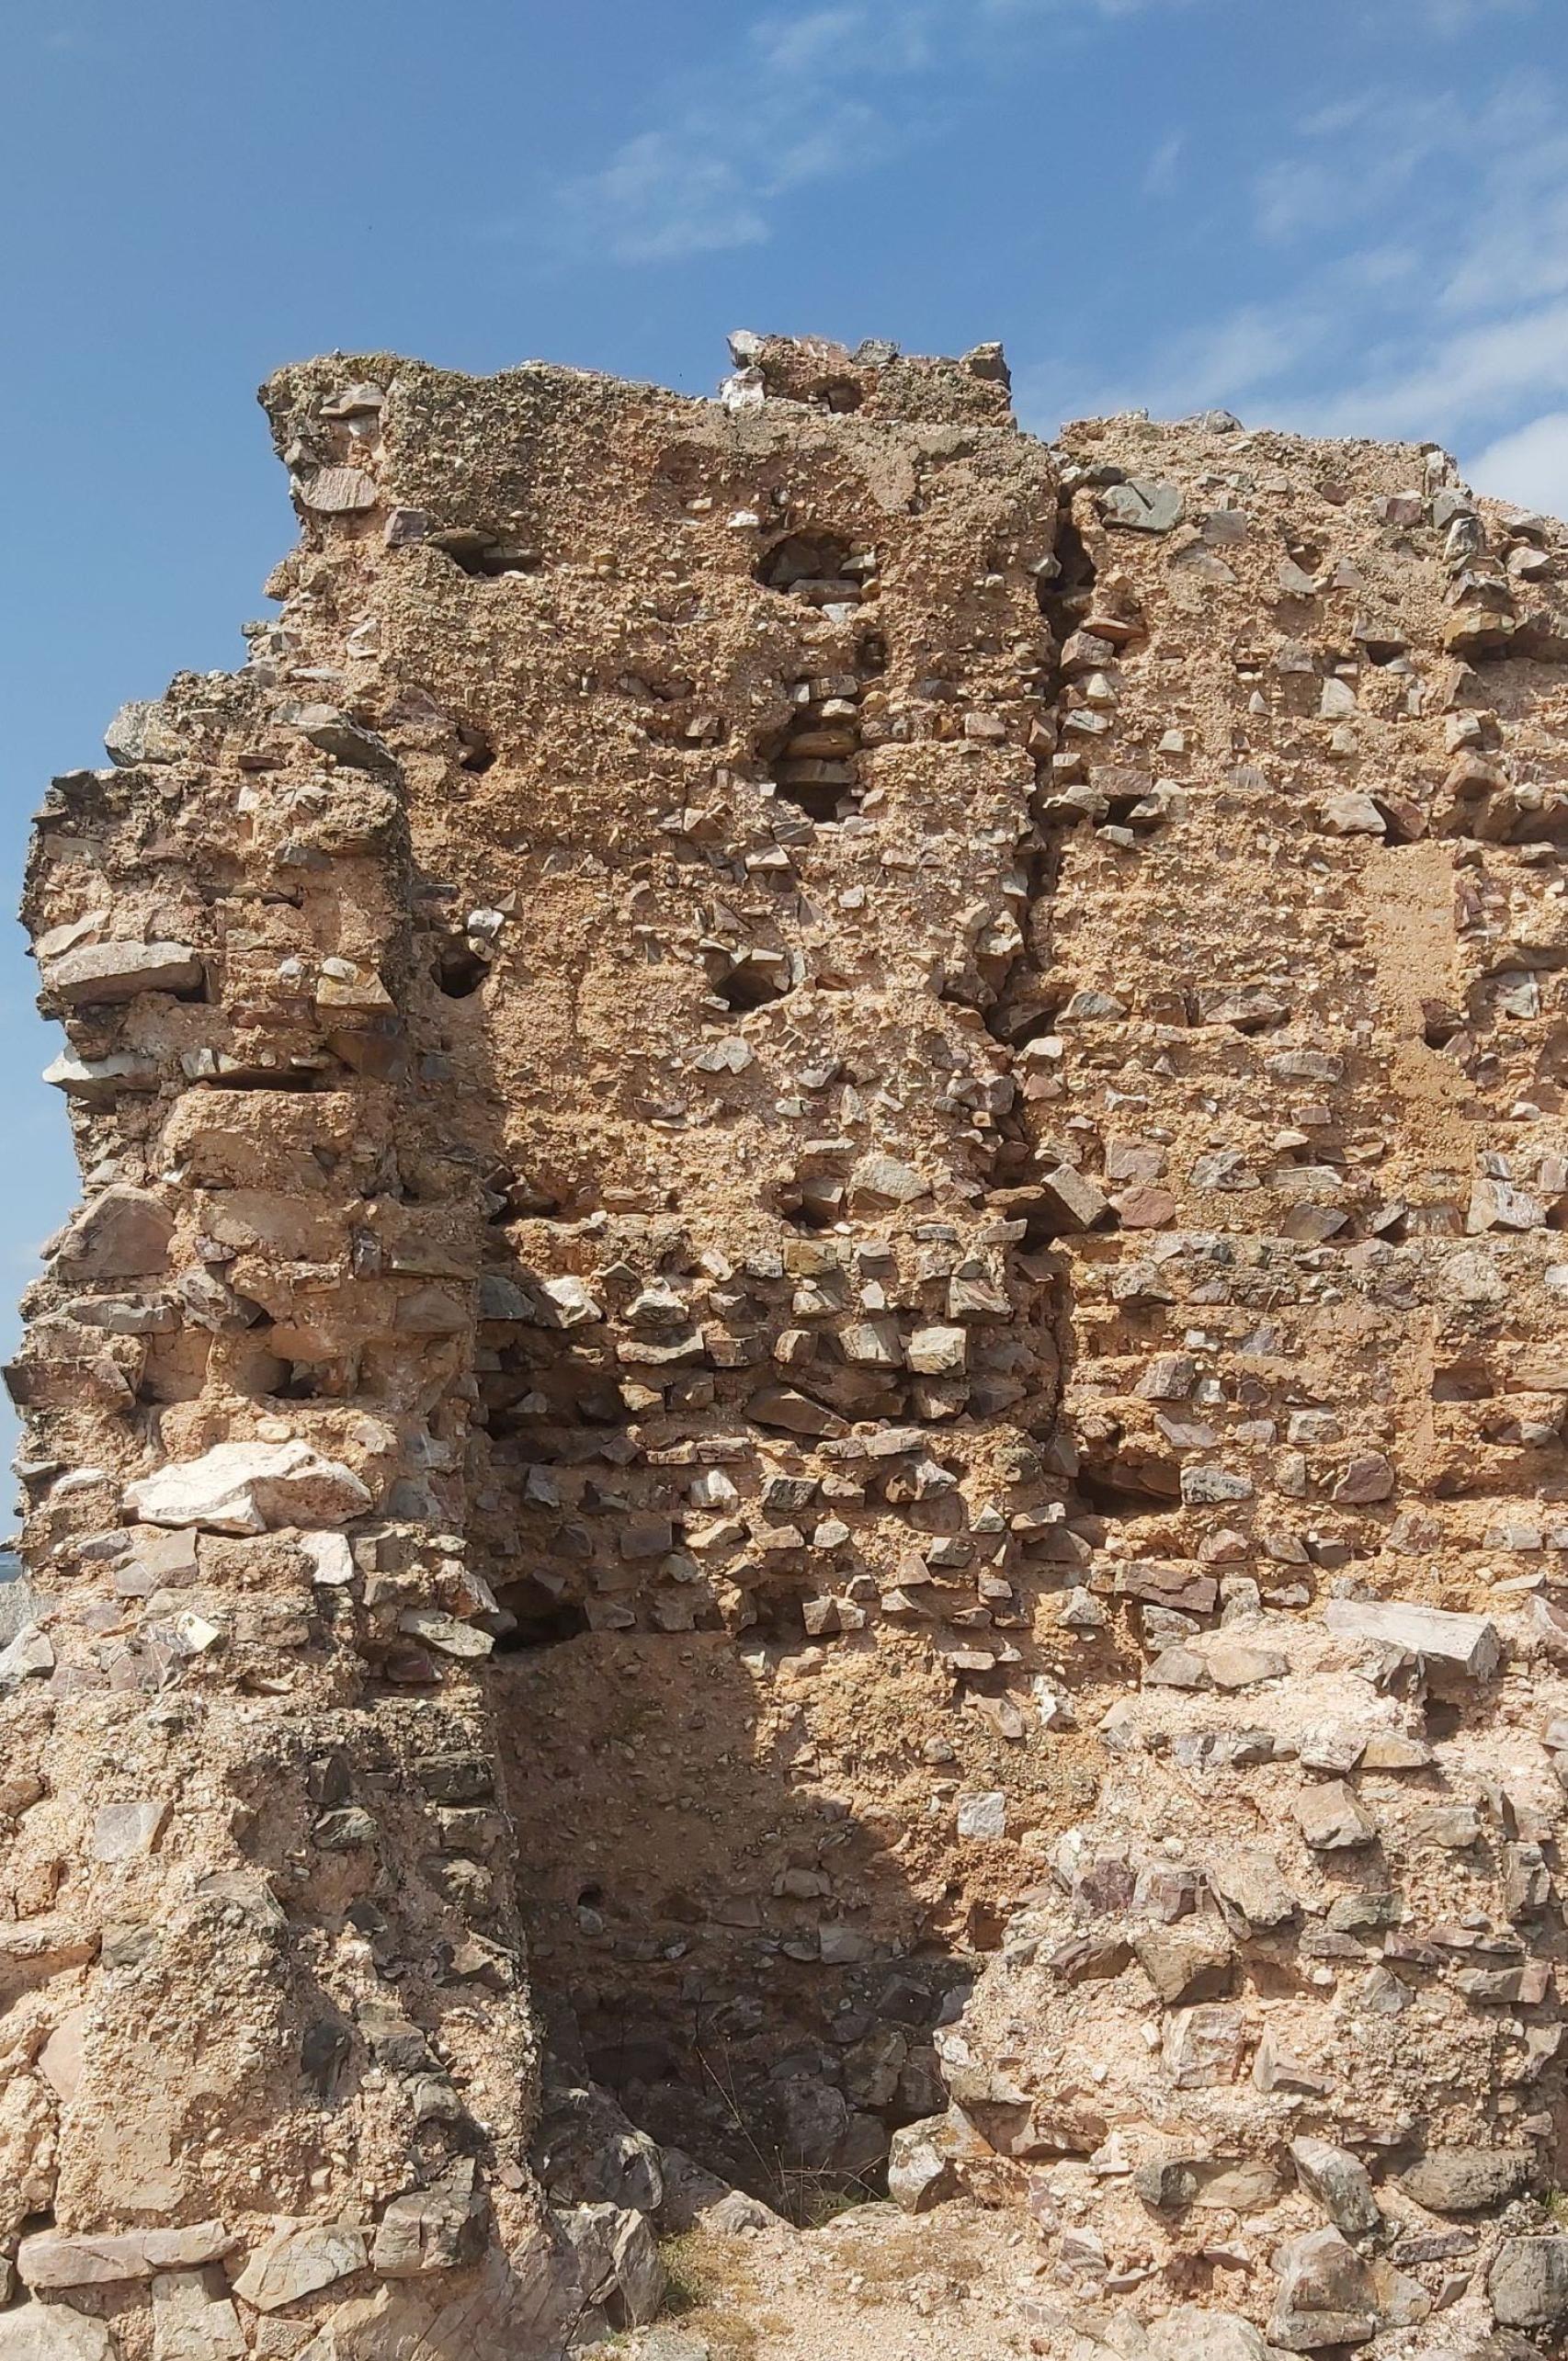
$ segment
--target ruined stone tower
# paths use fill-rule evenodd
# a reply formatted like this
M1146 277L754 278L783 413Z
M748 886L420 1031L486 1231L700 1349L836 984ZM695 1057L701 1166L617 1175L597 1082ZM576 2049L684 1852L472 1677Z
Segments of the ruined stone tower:
M302 524L239 674L183 677L111 726L112 767L58 779L38 817L25 905L84 1175L84 1206L51 1243L18 1364L28 1612L0 1662L0 2361L541 2361L657 2313L660 2237L690 2225L778 2253L844 2196L892 2196L925 2236L1004 2233L993 2351L1256 2361L1269 2349L1467 2356L1561 2350L1567 2330L1559 1839L1567 1761L1568 1300L1568 528L1471 498L1439 451L1115 418L1044 446L1016 429L998 350L949 361L742 337L717 403L534 365L480 381L380 355L285 369L263 392Z

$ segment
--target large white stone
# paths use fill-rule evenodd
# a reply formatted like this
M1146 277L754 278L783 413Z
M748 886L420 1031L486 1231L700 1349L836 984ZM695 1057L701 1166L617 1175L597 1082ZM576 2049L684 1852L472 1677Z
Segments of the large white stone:
M336 1525L370 1508L370 1491L350 1469L323 1456L304 1441L296 1439L281 1443L233 1443L217 1445L194 1461L172 1463L126 1487L125 1505L144 1521L167 1527L196 1527L220 1533L254 1534L286 1526L322 1527Z
M69 1050L62 1051L43 1072L42 1081L92 1105L111 1105L124 1090L155 1090L160 1073L156 1061L151 1057L120 1051L101 1059L84 1060Z
M173 941L137 942L112 941L78 947L45 962L40 971L45 987L57 999L72 1005L122 1002L147 992L188 992L201 986L204 970L201 958L191 947Z
M105 2321L85 2316L62 2304L44 2305L31 2303L0 2312L0 2361L113 2361L113 2345Z
M295 2222L283 2225L255 2253L233 2283L233 2294L259 2310L271 2311L366 2267L366 2239L358 2230L347 2224Z
M225 2298L210 2296L202 2271L180 2270L158 2275L152 2282L153 2361L244 2361L245 2342L233 2304Z
M1324 1618L1329 1629L1344 1635L1372 1640L1420 1656L1430 1664L1449 1668L1471 1677L1484 1678L1495 1670L1501 1655L1501 1641L1495 1626L1485 1617L1442 1610L1414 1604L1335 1599L1327 1603Z

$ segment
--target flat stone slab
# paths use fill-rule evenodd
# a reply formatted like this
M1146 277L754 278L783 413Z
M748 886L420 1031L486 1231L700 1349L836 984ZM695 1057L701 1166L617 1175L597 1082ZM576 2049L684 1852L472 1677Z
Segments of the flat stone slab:
M114 941L80 947L45 963L41 980L54 997L72 1005L122 1002L147 992L195 991L203 982L204 967L200 956L189 947L172 941L136 942Z
M113 2361L113 2348L108 2325L101 2320L86 2317L62 2304L29 2304L0 2312L0 2361Z
M153 2229L116 2234L44 2232L21 2240L17 2260L19 2277L30 2287L62 2288L146 2278L165 2270L190 2269L221 2259L235 2243L222 2222L214 2220L182 2228Z
M1472 1678L1486 1678L1495 1670L1501 1659L1502 1642L1495 1626L1484 1617L1442 1610L1417 1605L1335 1599L1327 1603L1324 1618L1327 1629L1345 1636L1368 1639L1400 1649Z
M320 1527L336 1525L370 1508L372 1496L360 1479L343 1464L325 1458L301 1440L279 1443L233 1443L217 1445L195 1460L169 1464L126 1487L125 1505L146 1522L167 1527L195 1527L220 1533L252 1535L284 1526Z
M367 2261L366 2239L358 2230L344 2224L299 2222L281 2227L255 2253L233 2283L233 2294L257 2310L269 2312L365 2268Z

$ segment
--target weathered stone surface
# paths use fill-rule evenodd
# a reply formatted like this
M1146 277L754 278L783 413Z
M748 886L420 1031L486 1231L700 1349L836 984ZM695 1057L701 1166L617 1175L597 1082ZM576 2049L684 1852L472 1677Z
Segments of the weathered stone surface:
M71 1005L117 1003L146 992L182 993L199 990L204 976L201 956L185 945L168 941L137 942L109 941L82 947L43 962L40 971L45 988L55 999Z
M58 2304L43 2305L28 2303L14 2310L0 2310L0 2361L113 2361L114 2350L108 2323Z
M254 2310L269 2313L365 2268L367 2258L366 2239L358 2230L343 2224L305 2220L283 2224L252 2253L233 2282L233 2293Z
M1372 1639L1419 1656L1433 1665L1473 1678L1484 1678L1496 1669L1502 1649L1495 1626L1488 1618L1412 1605L1330 1599L1324 1615L1330 1629L1355 1637Z
M1314 1851L1336 1851L1364 1846L1375 1842L1378 1832L1376 1817L1363 1806L1352 1789L1342 1780L1331 1780L1303 1788L1295 1799L1295 1812L1305 1844Z
M363 1481L345 1465L322 1456L301 1440L278 1443L219 1444L195 1460L173 1463L125 1487L126 1506L149 1523L235 1534L255 1534L283 1525L330 1526L369 1507L371 1495Z
M1557 1602L1568 1165L1551 1086L1561 1027L1564 531L1470 497L1436 448L1312 443L1220 419L1079 421L1051 451L1011 425L1004 364L744 335L716 404L532 364L484 381L369 355L284 370L264 395L301 521L242 675L188 675L112 730L117 767L55 781L38 819L26 904L88 1197L31 1287L16 1364L28 1596L0 1665L0 2009L17 2032L0 2089L0 2253L71 2280L0 2309L0 2337L26 2337L75 2296L136 2361L441 2361L636 2332L660 2297L655 2238L687 2219L750 2233L777 2294L858 2318L851 2253L898 2245L897 2327L939 2248L977 2345L1259 2351L1483 2331L1483 2287L1539 2309L1549 2242L1494 2211L1559 2177L1558 1858L1568 1776L1568 1626ZM798 2269L776 2215L865 2193L889 2156L902 2206L981 2198L933 2228L857 2206ZM221 2207L244 2234L229 2272L155 2240ZM1045 2236L1045 2281L1016 2271L1025 2208Z
M1506 2327L1528 2329L1554 2327L1568 2317L1568 2236L1550 2235L1505 2239L1487 2276L1487 2291L1497 2321Z
M1429 2150L1415 2164L1400 2175L1400 2186L1418 2204L1437 2213L1462 2215L1490 2209L1519 2193L1534 2178L1535 2160L1532 2151L1503 2149L1460 2148Z
M1349 2152L1318 2138L1299 2137L1290 2142L1290 2152L1302 2187L1329 2217L1334 2225L1346 2239L1355 2240L1379 2230L1382 2218L1365 2167Z

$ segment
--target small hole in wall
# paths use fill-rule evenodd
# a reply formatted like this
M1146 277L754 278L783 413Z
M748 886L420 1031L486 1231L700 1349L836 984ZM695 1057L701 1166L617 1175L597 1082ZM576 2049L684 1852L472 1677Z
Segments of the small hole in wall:
M481 776L493 766L496 758L494 747L486 732L471 725L460 725L458 733L460 746L460 766L465 772Z
M1168 1510L1180 1495L1179 1470L1147 1459L1132 1464L1119 1459L1104 1469L1082 1468L1076 1481L1078 1492L1088 1507L1111 1522Z
M506 1224L523 1219L558 1220L567 1218L567 1207L579 1199L581 1192L572 1185L551 1183L540 1176L501 1166L486 1175L484 1186L496 1202L489 1217L494 1224Z
M798 1230L812 1232L829 1230L845 1216L846 1191L844 1182L830 1178L805 1177L779 1188L777 1198L778 1209L782 1219Z
M841 805L850 794L846 785L808 781L788 777L775 778L776 792L780 799L792 804L817 824L834 823L838 818Z
M537 572L541 564L539 551L518 540L484 528L453 528L429 536L429 545L449 559L463 573L479 578L494 578L507 574Z
M437 954L435 969L435 979L441 992L449 998L470 997L482 984L489 971L489 962L462 939L454 939L443 945Z
M230 1072L201 1079L199 1086L222 1091L284 1091L297 1093L312 1093L320 1090L337 1091L343 1084L316 1068L283 1068L276 1070L256 1070L247 1073Z
M784 963L745 959L738 962L713 985L713 991L733 1011L753 1010L785 997L791 988Z
M830 412L844 414L858 410L863 405L864 392L860 386L850 379L829 380L820 388L819 399Z
M1426 1046L1434 1050L1440 1050L1449 1046L1465 1027L1466 1020L1460 1013L1437 1003L1426 1002L1423 1004L1423 1036Z
M864 580L875 573L876 560L871 551L853 549L847 540L832 533L799 532L789 534L766 551L755 569L755 578L764 585L817 607L858 604L865 595Z
M1064 514L1058 522L1054 548L1058 572L1049 579L1043 576L1037 578L1038 601L1049 617L1058 602L1081 597L1094 586L1098 572L1076 526Z
M574 1602L556 1599L533 1581L509 1585L497 1594L499 1606L515 1618L514 1626L495 1639L495 1653L520 1652L556 1646L588 1632L591 1628L583 1606Z

